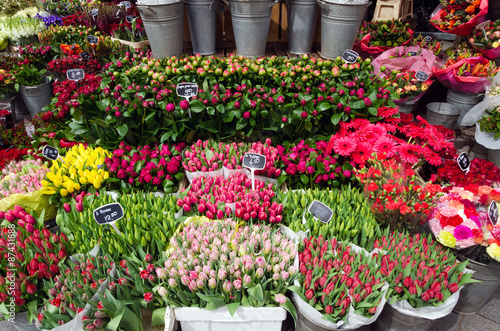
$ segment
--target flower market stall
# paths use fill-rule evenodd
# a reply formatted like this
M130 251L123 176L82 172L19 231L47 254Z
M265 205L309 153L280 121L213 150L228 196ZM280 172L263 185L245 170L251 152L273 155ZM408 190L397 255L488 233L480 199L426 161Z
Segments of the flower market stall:
M121 1L69 0L7 1L0 4L0 135L0 330L16 327L25 330L119 330L123 331L260 329L267 330L429 330L445 319L479 312L500 287L500 160L494 152L499 151L500 71L496 64L500 21L486 21L488 0L444 0L428 21L443 32L464 37L455 47L411 27L409 22L398 19L356 23L358 34L338 57L318 54L250 57L242 52L207 55L193 54L185 45L181 56L158 57L153 53L162 37L155 28L179 18L151 17L150 7L167 5L164 0ZM460 107L461 117L446 127L435 124L422 110L432 102L445 102L450 107ZM486 161L462 149L460 125L478 129L475 140L493 150ZM335 8L369 5L364 0L335 0ZM273 22L277 8L288 8L286 2L265 4ZM321 0L321 11L334 15ZM474 96L474 103L456 100ZM42 82L49 88L40 93Z

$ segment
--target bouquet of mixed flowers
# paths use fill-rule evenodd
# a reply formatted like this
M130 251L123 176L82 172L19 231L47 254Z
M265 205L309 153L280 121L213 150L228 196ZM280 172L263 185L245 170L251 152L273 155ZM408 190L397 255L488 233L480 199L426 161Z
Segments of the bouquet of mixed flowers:
M392 71L388 78L387 78L392 84L395 88L395 92L400 95L400 99L394 100L395 104L402 104L408 102L415 102L419 100L427 90L433 82L433 80L430 75L429 75L427 80L423 81L416 78L416 72L413 70L408 70L403 72Z
M237 222L230 219L219 221L211 221L203 217L187 221L183 229L171 239L168 258L164 263L164 268L156 268L160 286L155 290L167 304L176 307L199 307L213 310L225 306L232 316L240 305L246 307L281 306L287 309L295 316L295 308L284 294L298 275L294 262L297 252L293 241L282 234L278 228L265 225L252 225L238 226Z
M442 43L436 39L432 39L432 37L428 36L424 36L420 34L416 37L414 36L410 44L408 45L416 46L430 51L436 56L437 56L441 53L442 47ZM428 39L431 38L430 40Z
M66 16L72 14L78 10L82 1L76 0L38 0L39 6L46 11L56 15L62 16Z
M494 60L500 56L500 49L498 48L500 44L500 20L496 20L498 21L491 22L482 29L475 28L472 32L469 41L473 48L481 52L485 57L489 59Z
M413 33L408 23L404 23L398 19L392 20L382 21L364 22L359 31L355 42L355 46L362 50L371 54L379 54L391 48L403 45L407 45L412 39Z
M500 199L500 190L494 189L488 186L469 185L464 188L460 187L447 187L442 190L446 193L438 201L434 210L430 213L428 222L431 230L439 242L448 247L458 249L461 254L467 248L479 245L488 247L486 250L491 258L500 262L500 224L493 224L489 219L487 207L492 203L497 203ZM466 252L465 255L471 255L470 258L475 259L478 252L475 250Z
M500 137L500 106L496 106L492 111L486 110L485 113L481 119L477 122L480 126L481 131L484 132L489 133L493 133L494 135L494 139L496 139Z
M440 0L441 3L431 18L430 23L438 29L444 32L464 36L469 35L474 27L478 24L484 22L488 9L488 0Z
M99 36L101 33L94 31L94 30L84 26L79 25L77 26L49 26L46 30L41 32L38 37L40 42L44 45L52 46L51 47L56 53L60 53L62 51L60 49L62 44L72 46L73 44L78 45L84 45L87 39L87 35L92 35Z
M372 204L372 210L378 217L380 222L385 223L389 226L392 231L400 229L407 229L413 232L417 231L420 225L424 224L427 215L437 199L440 195L441 190L441 186L430 183L424 183L413 170L404 163L400 162L395 158L387 158L379 153L377 157L368 161L368 163L365 167L358 171L356 176L360 181L364 188L366 197Z

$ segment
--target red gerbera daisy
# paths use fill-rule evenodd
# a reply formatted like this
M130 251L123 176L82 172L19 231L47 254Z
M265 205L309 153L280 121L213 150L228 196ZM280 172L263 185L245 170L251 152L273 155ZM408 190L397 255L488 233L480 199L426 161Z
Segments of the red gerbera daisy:
M377 111L377 116L379 116L385 118L393 117L395 115L399 113L399 112L398 108L388 107L379 107Z
M402 143L397 149L398 150L398 154L402 161L406 163L413 164L417 163L419 160L421 156L420 154L422 154L421 147L419 146L406 143Z
M381 153L384 153L386 157L391 157L395 154L396 150L396 145L393 141L389 136L382 136L374 143L373 147L374 151Z
M371 156L372 150L372 145L368 143L364 142L366 143L361 143L357 145L356 150L352 153L351 157L354 162L361 165L364 164L367 159Z
M350 136L344 136L336 139L333 145L333 147L334 151L340 155L345 156L349 156L356 148L357 144L355 140L355 139Z

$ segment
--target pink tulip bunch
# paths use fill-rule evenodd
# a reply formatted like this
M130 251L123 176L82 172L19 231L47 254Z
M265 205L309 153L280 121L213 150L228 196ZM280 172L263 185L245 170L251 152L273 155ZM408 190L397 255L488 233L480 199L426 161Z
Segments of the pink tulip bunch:
M272 184L267 184L258 180L255 181L255 191L252 191L252 180L242 173L236 173L226 178L224 176L208 177L198 177L194 178L190 188L187 191L183 190L178 200L178 206L183 208L184 212L190 215L204 215L210 219L221 219L232 214L232 209L229 204L235 203L235 216L246 221L251 219L263 221L267 220L272 223L277 223L281 222L282 218L283 205L271 200L275 195Z
M168 193L175 191L179 181L178 178L182 178L182 174L180 174L181 158L181 152L185 145L184 143L180 143L172 145L165 144L157 145L151 147L147 145L135 148L126 144L121 142L118 149L114 149L112 157L106 158L105 163L111 175L115 176L128 186L132 188L151 189L156 190L161 188Z
M37 228L36 219L22 208L16 205L14 209L6 212L0 212L0 220L6 220L8 224L0 229L0 302L7 304L14 302L17 311L25 311L29 302L46 297L43 285L43 280L49 280L60 273L58 264L66 258L66 251L65 247L68 240L65 234L58 235L50 232L45 228L41 230Z
M299 255L299 266L300 274L299 281L302 285L298 293L301 298L320 311L326 319L334 323L347 319L350 307L354 308L354 313L369 318L375 314L384 294L382 288L384 284L383 279L375 263L368 254L356 253L351 246L339 242L334 238L326 241L321 235L317 238L304 238Z
M413 308L440 305L465 284L473 282L472 274L463 272L468 262L458 263L454 255L433 239L431 235L426 237L419 234L411 236L405 233L394 233L387 237L383 236L381 240L376 240L375 247L383 251L374 254L373 256L380 268L380 272L389 286L389 294L391 298L391 303L397 300L401 301L406 300Z
M161 286L156 290L166 303L175 306L194 306L205 307L210 301L209 296L221 298L211 303L224 305L232 303L247 304L251 306L275 305L284 303L287 299L282 296L297 276L297 269L292 265L296 255L295 243L281 233L278 228L265 225L253 225L239 226L237 221L227 219L222 221L202 222L190 222L177 234L170 241L172 252L163 267L155 269ZM254 290L259 287L264 296L256 296Z
M43 165L41 160L32 160L14 161L10 162L2 171L0 178L0 200L13 194L23 194L36 191L43 188L42 181L49 169Z

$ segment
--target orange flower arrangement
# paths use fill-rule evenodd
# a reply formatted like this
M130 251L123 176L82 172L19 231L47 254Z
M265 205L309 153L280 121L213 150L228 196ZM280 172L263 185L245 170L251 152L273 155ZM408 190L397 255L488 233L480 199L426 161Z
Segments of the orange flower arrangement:
M62 52L67 55L77 55L81 53L82 53L82 51L81 47L77 44L68 45L66 44L61 44L60 47Z
M432 20L440 29L445 30L451 30L469 21L478 14L480 13L481 9L481 0L440 0L443 8L437 16L437 20Z

